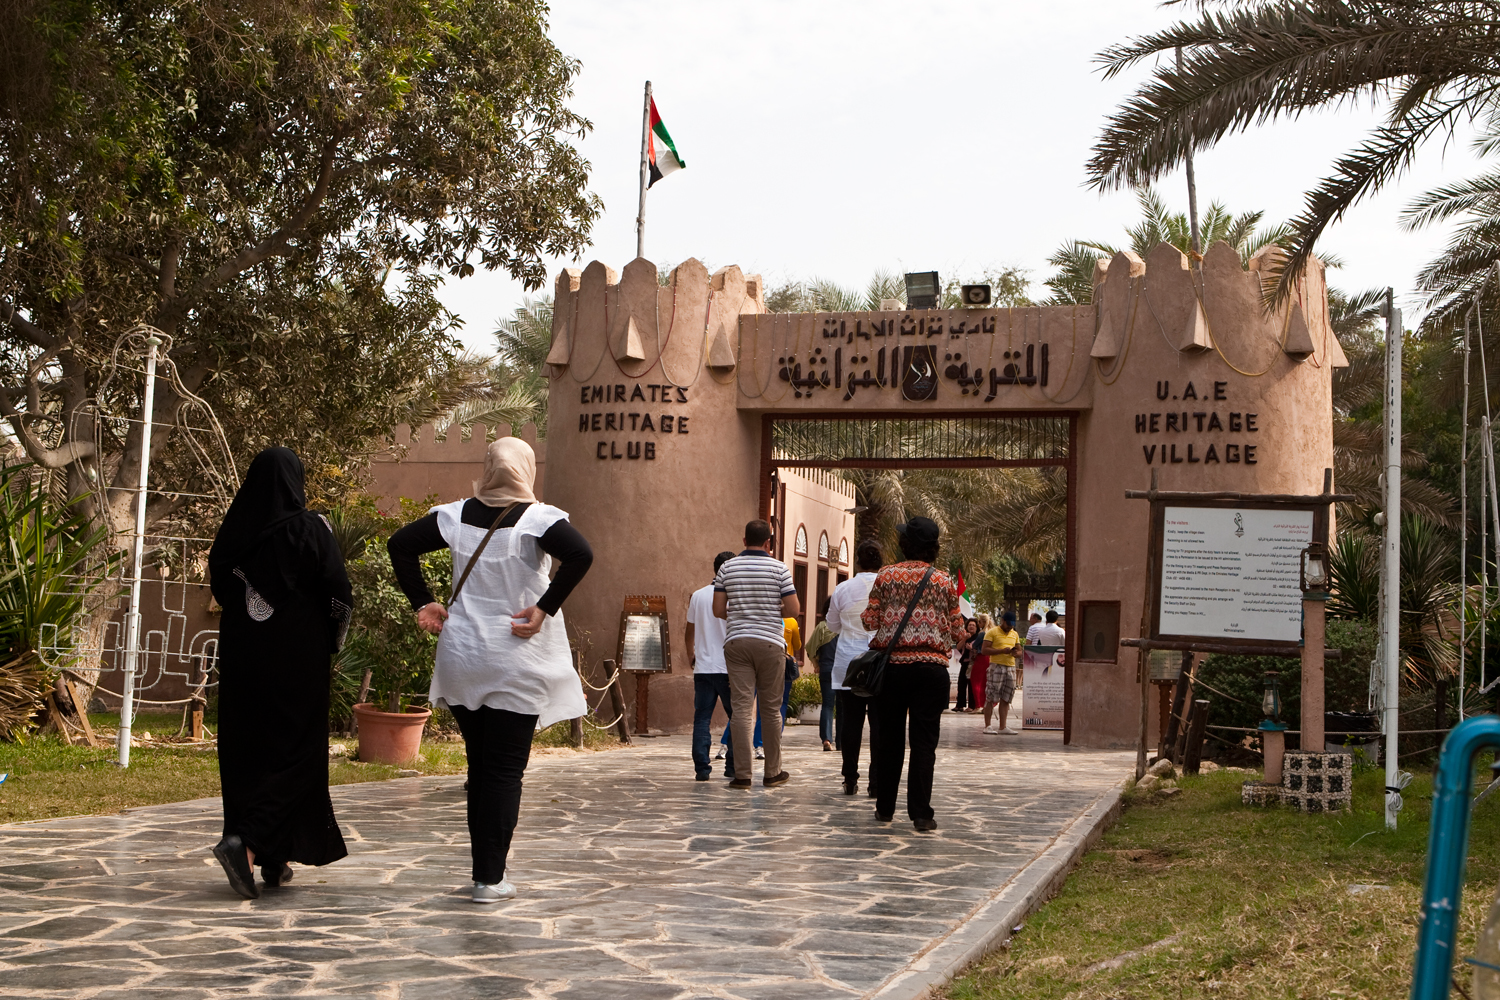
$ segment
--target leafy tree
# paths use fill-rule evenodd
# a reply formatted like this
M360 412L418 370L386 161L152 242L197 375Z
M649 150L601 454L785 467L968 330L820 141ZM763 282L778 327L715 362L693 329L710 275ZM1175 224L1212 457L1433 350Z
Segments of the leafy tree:
M566 106L578 65L551 44L539 0L463 0L344 5L318 0L165 3L148 0L16 0L0 16L0 409L33 461L65 474L68 495L91 494L81 507L118 534L128 522L140 433L134 386L121 377L97 408L92 404L121 335L146 326L169 337L175 375L158 384L153 451L154 481L187 493L205 491L186 435L175 431L196 395L223 416L229 445L241 463L266 444L285 443L301 452L314 478L354 466L393 425L454 404L483 381L483 367L459 358L452 317L434 296L440 280L500 267L533 289L544 281L546 256L573 255L585 247L601 203L585 191L588 167L571 144L591 127ZM152 522L182 509L188 498L162 496L149 513Z
M1221 138L1273 120L1363 99L1390 101L1384 122L1358 147L1339 158L1331 172L1308 193L1305 208L1292 222L1293 235L1280 290L1303 268L1322 232L1351 206L1399 176L1428 138L1448 138L1459 121L1492 118L1500 69L1495 41L1500 30L1500 4L1451 0L1264 0L1231 0L1203 5L1201 16L1108 48L1098 58L1110 78L1144 60L1158 59L1152 74L1109 118L1087 167L1090 179L1097 188L1150 183L1181 164L1191 150L1213 147ZM1182 68L1166 57L1182 49Z

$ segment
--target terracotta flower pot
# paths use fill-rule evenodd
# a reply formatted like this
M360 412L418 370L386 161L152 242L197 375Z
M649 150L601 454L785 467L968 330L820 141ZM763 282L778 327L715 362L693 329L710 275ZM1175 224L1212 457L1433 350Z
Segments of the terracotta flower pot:
M414 759L418 754L425 724L432 714L429 709L412 709L399 713L390 713L377 710L369 702L353 705L353 710L358 723L359 759L363 761L390 764L404 764Z

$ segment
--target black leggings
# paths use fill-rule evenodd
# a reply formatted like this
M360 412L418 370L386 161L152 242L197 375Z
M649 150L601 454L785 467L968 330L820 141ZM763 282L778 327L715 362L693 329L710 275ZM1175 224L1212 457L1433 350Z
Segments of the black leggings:
M518 819L523 777L527 764L538 717L486 707L475 709L455 705L450 707L465 740L468 765L467 815L473 863L472 879L477 883L495 884L503 880L509 850Z

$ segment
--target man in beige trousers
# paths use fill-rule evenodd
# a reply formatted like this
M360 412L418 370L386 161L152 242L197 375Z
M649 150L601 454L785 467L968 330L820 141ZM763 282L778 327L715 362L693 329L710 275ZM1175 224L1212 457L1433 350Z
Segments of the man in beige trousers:
M727 621L724 653L733 710L731 728L735 775L729 787L748 790L752 785L753 771L752 732L759 703L765 761L763 783L767 788L786 783L790 776L781 766L781 740L780 711L785 675L785 618L796 618L801 609L788 567L771 555L772 535L768 522L757 519L746 524L743 552L722 564L714 581L713 614Z

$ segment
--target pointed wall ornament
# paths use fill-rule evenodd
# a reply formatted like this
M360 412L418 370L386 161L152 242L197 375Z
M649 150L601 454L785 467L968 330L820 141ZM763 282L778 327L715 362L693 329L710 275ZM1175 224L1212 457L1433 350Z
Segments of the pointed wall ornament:
M616 359L620 361L645 362L645 357L642 339L634 317L629 316L615 353Z
M730 341L727 326L722 320L710 337L707 364L712 369L720 371L728 371L736 368L736 361L734 351Z
M1090 357L1107 360L1116 357L1119 352L1119 332L1109 311L1102 310L1099 317L1099 323L1093 345L1090 351Z
M552 342L545 363L553 366L559 371L564 368L570 363L571 349L571 337L568 320L559 314L555 319Z
M1177 349L1184 352L1204 350L1212 347L1207 319L1202 303L1195 297L1193 310L1176 345Z
M1288 323L1288 327L1284 349L1285 353L1300 362L1314 353L1316 348L1300 303L1294 303Z

